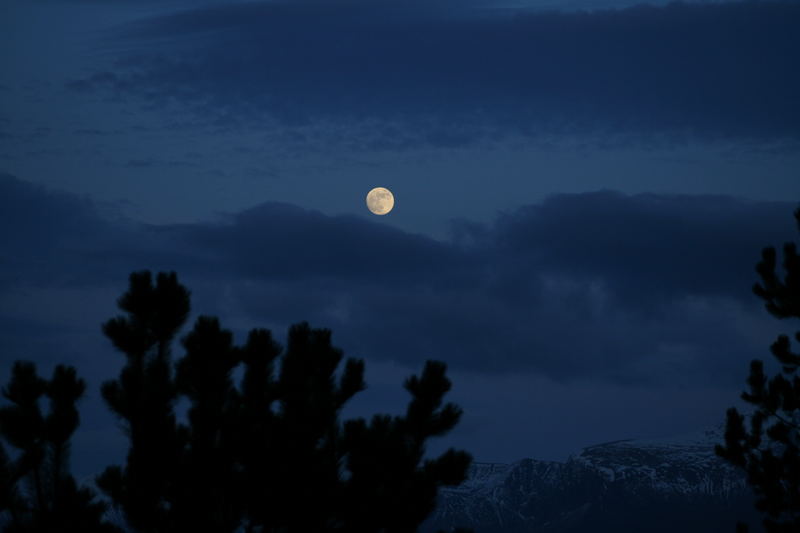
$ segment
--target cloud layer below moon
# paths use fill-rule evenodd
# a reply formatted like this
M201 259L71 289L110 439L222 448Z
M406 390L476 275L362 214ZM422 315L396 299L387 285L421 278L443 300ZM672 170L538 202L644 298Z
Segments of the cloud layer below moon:
M502 216L490 225L462 222L454 225L452 241L438 241L354 216L332 217L284 204L267 204L232 215L225 222L164 226L122 226L102 220L85 201L44 191L6 176L3 180L3 226L19 228L4 235L3 247L16 253L0 267L0 287L9 292L72 287L122 287L131 269L177 270L207 305L201 310L233 317L243 325L272 324L280 331L291 322L302 320L333 328L340 342L355 355L414 365L430 357L448 360L454 368L492 373L526 370L566 380L584 376L613 381L657 382L662 381L736 383L743 365L769 341L761 329L767 318L749 290L755 280L753 268L763 246L793 238L792 204L743 201L725 197L636 195L602 192L558 196ZM14 328L5 331L6 338L15 337Z

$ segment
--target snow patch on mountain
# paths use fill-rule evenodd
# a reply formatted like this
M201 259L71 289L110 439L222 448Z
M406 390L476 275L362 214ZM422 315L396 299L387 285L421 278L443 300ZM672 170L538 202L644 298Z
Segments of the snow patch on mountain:
M664 439L634 439L614 441L586 447L563 462L524 459L510 464L476 463L471 466L468 479L460 486L441 490L437 510L422 531L449 530L457 526L469 527L480 533L534 531L580 531L584 524L598 524L596 531L613 531L622 524L616 516L620 514L643 517L664 514L663 522L683 527L682 523L695 524L683 532L716 530L716 524L727 525L739 508L748 506L751 497L742 472L734 468L715 455L713 446L724 441L721 427Z

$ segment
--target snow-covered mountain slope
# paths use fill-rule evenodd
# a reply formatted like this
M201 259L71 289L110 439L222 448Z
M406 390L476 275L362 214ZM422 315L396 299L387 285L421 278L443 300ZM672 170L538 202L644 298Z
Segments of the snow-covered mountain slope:
M469 479L459 487L443 490L435 514L426 524L424 531L450 530L455 527L468 527L479 533L556 532L682 531L682 533L732 532L737 519L756 523L751 497L742 473L715 456L713 446L723 440L720 429L675 438L658 440L623 440L587 447L563 463L526 459L510 464L475 463L472 467Z
M698 494L727 497L734 493L741 492L744 487L744 478L740 472L714 455L714 444L724 442L720 428L699 433L670 439L656 440L625 440L588 447L570 460L601 473L608 482L624 480L629 487L638 487L665 493Z

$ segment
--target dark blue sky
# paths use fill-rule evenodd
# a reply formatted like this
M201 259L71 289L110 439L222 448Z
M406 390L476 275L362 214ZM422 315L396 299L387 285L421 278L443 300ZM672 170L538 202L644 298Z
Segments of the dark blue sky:
M761 247L797 237L791 213L800 199L800 2L727 2L632 6L632 2L336 2L124 2L10 0L0 5L0 223L0 379L15 358L35 358L46 372L57 362L75 363L91 384L75 449L78 473L91 471L119 454L120 434L98 398L99 382L114 375L122 362L99 332L133 269L175 269L192 291L195 313L216 314L241 337L249 327L266 326L282 336L287 325L303 319L331 329L347 355L366 358L369 389L352 408L352 414L399 410L404 403L401 381L430 357L448 362L454 383L453 398L466 409L463 424L441 445L456 444L484 461L563 457L582 446L612 439L668 435L722 423L725 408L736 402L752 357L769 357L767 347L782 325L769 317L750 292ZM394 190L397 208L385 218L368 214L363 197L375 185Z

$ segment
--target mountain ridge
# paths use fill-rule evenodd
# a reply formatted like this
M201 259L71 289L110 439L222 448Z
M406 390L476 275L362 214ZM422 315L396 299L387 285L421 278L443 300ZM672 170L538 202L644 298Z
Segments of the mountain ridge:
M587 446L563 461L524 459L511 463L474 463L465 482L458 486L441 490L437 509L421 530L425 533L441 530L450 531L457 527L468 527L479 533L561 533L637 531L664 532L679 529L684 533L732 532L738 519L755 525L760 522L752 504L752 496L743 473L714 455L714 444L723 442L722 428L718 427L694 433L661 439L623 439Z

